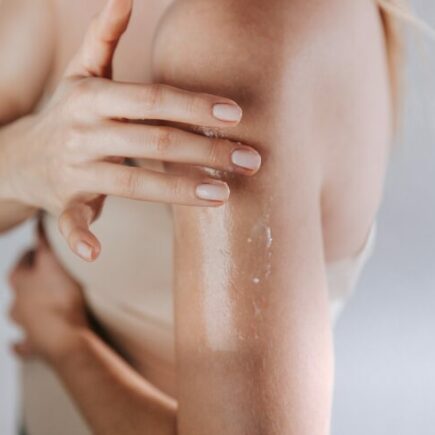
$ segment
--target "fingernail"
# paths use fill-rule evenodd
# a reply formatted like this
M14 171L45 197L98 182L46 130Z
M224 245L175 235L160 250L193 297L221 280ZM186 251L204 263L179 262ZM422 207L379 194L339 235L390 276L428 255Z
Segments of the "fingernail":
M196 189L196 193L197 197L204 200L213 201L226 201L229 197L230 191L228 185L225 183L219 183L213 184L210 183L198 185Z
M91 246L86 243L82 242L78 242L76 249L77 254L86 260L92 260L92 253L93 251Z
M242 112L241 108L234 104L215 104L213 107L213 116L217 119L222 121L233 122L237 122L241 120L242 116Z
M238 149L233 152L231 158L233 164L242 168L253 170L258 170L261 165L261 157L259 153L253 150L243 149Z

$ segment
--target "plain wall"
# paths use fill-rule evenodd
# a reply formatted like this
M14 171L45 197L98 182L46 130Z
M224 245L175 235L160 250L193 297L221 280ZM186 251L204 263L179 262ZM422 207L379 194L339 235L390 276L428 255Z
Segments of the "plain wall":
M433 435L435 431L435 76L435 41L430 45L417 37L412 40L412 51L410 59L410 88L407 100L404 130L392 159L384 201L378 220L378 239L375 253L368 266L355 294L336 329L336 393L333 420L333 435ZM0 435L12 435L17 413L17 367L8 350L10 340L17 334L7 322L6 311L9 301L6 272L21 250L31 242L31 229L28 225L0 239ZM431 0L415 0L413 4L424 19L435 27L435 2Z
M333 435L435 435L435 39L430 43L413 30L409 43L409 88L406 102L403 131L393 154L383 203L378 220L378 239L375 253L369 264L353 298L339 322L336 332L336 394L333 421ZM435 28L435 2L431 0L421 0L412 2L420 16Z

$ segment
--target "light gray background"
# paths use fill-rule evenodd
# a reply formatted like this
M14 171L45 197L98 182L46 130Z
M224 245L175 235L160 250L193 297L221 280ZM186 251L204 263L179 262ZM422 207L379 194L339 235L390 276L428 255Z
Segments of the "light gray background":
M435 435L435 142L435 42L425 44L423 38L413 37L410 64L410 91L407 99L405 128L392 161L384 202L379 218L379 231L376 252L369 264L354 297L339 323L336 332L337 364L333 435ZM31 229L27 226L0 239L0 348L0 435L13 435L18 398L16 377L18 369L8 352L8 343L16 334L2 314L6 311L9 299L6 281L6 272L16 256L31 240ZM435 27L435 2L431 0L415 0L413 4L420 16Z

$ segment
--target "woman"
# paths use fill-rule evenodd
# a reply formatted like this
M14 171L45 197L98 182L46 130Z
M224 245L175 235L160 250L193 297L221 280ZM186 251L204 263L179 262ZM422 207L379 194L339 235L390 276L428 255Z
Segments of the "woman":
M214 139L222 137L253 144L263 157L262 170L250 179L218 171L205 171L231 187L231 196L224 206L212 209L173 206L175 234L175 355L171 352L172 327L170 283L166 282L168 263L158 263L171 252L168 230L158 234L155 226L125 248L131 256L116 256L127 236L104 223L109 206L97 224L114 244L115 260L106 258L98 279L92 278L100 261L89 269L73 263L62 250L50 223L45 225L51 242L64 267L59 264L42 238L34 262L23 261L11 277L18 294L12 317L24 326L29 338L18 350L42 356L63 382L94 433L117 433L242 434L325 434L329 431L333 373L330 312L334 318L352 287L371 246L373 222L379 204L389 151L392 119L392 62L388 68L385 38L386 21L375 4L366 0L352 2L256 1L204 0L179 0L166 11L154 43L153 72L155 81L191 91L223 94L235 98L244 109L243 121L235 129L186 127ZM61 413L59 396L47 389L49 374L40 365L27 366L28 391L45 392L43 408ZM72 413L55 432L46 419L37 417L35 399L25 406L25 420L30 434L69 433L87 433L71 424ZM64 271L65 265L83 284L87 302L116 353L89 328L79 285ZM188 177L203 177L204 169L181 166L175 161L164 169ZM150 236L152 246L162 245L159 261L139 250L147 243ZM130 228L146 228L129 225L128 216L120 211L118 220ZM82 218L76 220L80 233L90 237ZM164 225L164 215L160 214L152 221ZM73 217L82 206L65 215ZM152 209L139 216L152 216ZM48 321L42 326L39 317Z
M116 271L117 280L125 284L125 277L131 275L133 282L130 290L141 289L149 282L152 290L170 285L170 217L168 209L162 206L129 202L111 198L107 202L101 223L110 229L101 234L106 244L98 270L94 272L68 254L58 234L56 217L60 215L59 226L73 251L86 260L93 260L100 252L99 242L88 230L89 223L100 210L103 197L94 194L114 194L136 199L214 206L219 205L228 198L228 185L205 176L162 174L157 160L206 165L212 168L252 175L258 168L261 159L256 151L242 144L190 134L180 129L113 121L112 117L135 120L149 118L170 120L210 127L237 125L242 112L236 103L226 98L183 91L174 88L114 82L102 77L110 76L112 56L118 39L126 28L132 2L110 1L99 19L95 20L81 49L79 44L90 17L98 10L103 2L85 3L81 5L30 1L2 2L2 53L10 58L1 72L3 126L0 141L1 189L0 226L3 231L33 215L38 207L48 211L54 217L44 216L44 223L57 243L58 254L79 268L78 276L85 281L89 273L103 287L108 270ZM75 434L83 424L46 367L29 364L23 368L24 417L30 433L59 433L72 413L70 431ZM150 81L151 35L165 5L160 1L147 6L138 4L136 13L141 20L132 23L127 40L130 50L120 48L115 68L119 79L129 82ZM108 164L113 156L148 157L147 165L154 171L140 169L134 165ZM44 417L46 410L53 407L49 400L41 407L40 388L59 406L59 426ZM117 241L142 250L129 253L122 262L118 254L120 247ZM142 251L152 258L140 277L136 269L136 257L142 266L144 259ZM116 295L121 287L111 275L108 279ZM154 252L152 242L167 244L160 252ZM108 311L108 315L116 325L125 325ZM138 317L127 313L124 317L134 320ZM34 113L27 115L34 105L38 106ZM143 23L149 23L149 29L143 30Z

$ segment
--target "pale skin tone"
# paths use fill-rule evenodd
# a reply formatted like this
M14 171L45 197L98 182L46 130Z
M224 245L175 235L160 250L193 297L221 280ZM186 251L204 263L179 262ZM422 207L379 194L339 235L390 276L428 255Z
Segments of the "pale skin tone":
M119 165L126 158L144 158L170 162L204 165L218 169L251 175L259 169L261 162L259 154L250 147L224 140L215 141L174 128L133 124L134 121L161 120L211 127L236 126L240 121L243 112L236 103L228 99L205 94L195 94L167 86L120 83L111 80L112 60L118 41L127 27L132 5L131 1L114 1L107 4L106 8L92 24L78 53L70 63L50 102L39 113L24 117L2 129L0 138L1 148L0 162L2 178L0 186L3 214L0 228L8 228L34 208L42 209L59 216L59 227L73 251L90 262L98 256L100 249L98 241L88 228L100 212L105 195L123 196L133 199L201 206L219 206L228 199L229 189L226 183L205 177L165 175L147 170ZM4 119L12 119L15 113L6 113ZM22 209L17 214L16 204L20 204Z
M141 434L144 428L154 434L177 434L175 425L177 404L175 400L157 389L135 372L109 347L91 330L86 313L85 300L79 283L72 279L62 267L48 245L44 236L39 234L36 250L27 252L20 260L10 275L10 282L15 292L15 300L10 311L11 318L27 332L26 341L15 344L14 349L16 354L25 359L38 357L43 359L56 369L86 418L95 434ZM91 383L93 388L89 389Z
M86 323L71 323L63 310L41 334L36 325L54 303L51 293L61 287L74 295L70 313L83 311L79 289L55 262L45 245L39 248L47 262L37 262L33 268L19 266L11 278L18 295L13 315L28 333L28 342L19 350L44 356L58 371L96 433L143 433L145 427L160 428L152 433L203 434L274 434L323 435L329 432L333 368L325 268L325 262L352 256L362 246L378 206L388 153L390 116L388 81L380 25L375 7L366 1L344 2L286 2L275 0L265 8L264 2L220 1L218 10L212 0L185 0L176 3L164 21L156 41L154 68L156 81L194 91L222 93L240 101L244 111L243 121L236 129L219 129L226 137L252 144L261 152L264 164L259 174L249 180L235 175L221 177L231 186L231 197L225 206L213 210L175 206L176 246L176 323L178 402L172 401L141 380L88 329ZM109 413L106 403L93 399L96 389L88 389L78 381L83 375L113 399ZM63 347L52 346L46 331L67 329ZM25 288L43 301L37 310L26 310ZM47 278L55 271L62 276L58 283ZM67 328L53 327L57 322L70 324ZM190 176L201 172L190 169L184 172Z

